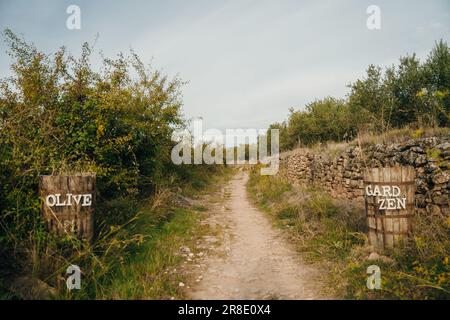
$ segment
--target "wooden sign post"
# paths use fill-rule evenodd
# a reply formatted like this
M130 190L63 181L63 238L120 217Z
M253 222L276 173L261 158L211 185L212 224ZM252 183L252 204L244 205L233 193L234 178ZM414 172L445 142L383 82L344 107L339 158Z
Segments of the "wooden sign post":
M411 219L414 215L415 209L415 203L414 199L415 191L415 175L414 168L408 166L404 167L397 166L395 167L377 168L367 169L364 175L364 180L365 200L367 219L369 231L369 240L370 244L380 249L393 248L400 239L407 237L411 229Z
M66 176L41 176L40 179L39 193L42 200L42 213L45 220L50 231L54 232L59 235L66 234L75 235L81 239L85 239L91 243L94 233L94 219L93 215L95 202L96 182L96 176L92 174L82 174L84 175Z

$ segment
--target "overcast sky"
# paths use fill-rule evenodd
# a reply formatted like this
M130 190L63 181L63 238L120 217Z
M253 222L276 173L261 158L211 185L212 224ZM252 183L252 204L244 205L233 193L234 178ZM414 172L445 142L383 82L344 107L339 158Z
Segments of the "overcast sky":
M40 0L32 1L19 0L9 1L0 0L0 29L8 27L36 44L39 49L51 53L64 44L72 53L79 53L80 45L85 41L92 42L99 33L96 49L100 49L108 56L133 48L146 62L172 76L177 75L189 83L184 87L184 114L189 117L203 116L207 128L265 128L271 123L285 119L290 107L298 109L313 100L327 96L344 97L348 92L347 84L362 76L368 64L388 65L396 62L400 56L415 52L420 58L425 58L436 40L443 39L449 42L450 28L450 0L402 1L356 0L352 1L248 0L215 0L113 1L109 0L85 1ZM67 8L71 3L81 7L81 30L66 29ZM370 30L366 27L367 7L373 4L381 8L381 30ZM5 53L5 43L0 43L0 76L8 76L10 60Z

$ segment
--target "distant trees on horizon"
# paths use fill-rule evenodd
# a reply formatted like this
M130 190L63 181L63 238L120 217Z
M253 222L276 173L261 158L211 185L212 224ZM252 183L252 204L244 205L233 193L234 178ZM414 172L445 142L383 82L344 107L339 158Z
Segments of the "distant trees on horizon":
M407 126L422 127L449 127L450 123L450 52L448 44L441 39L435 45L423 63L414 54L400 58L399 64L383 68L379 66L371 65L367 68L365 77L349 85L350 92L345 99L337 99L330 96L310 103L300 110L291 109L287 120L281 123L274 123L268 129L280 129L280 150L287 150L299 146L308 146L319 142L334 141L344 141L355 137L357 133L362 131L377 134L393 129Z

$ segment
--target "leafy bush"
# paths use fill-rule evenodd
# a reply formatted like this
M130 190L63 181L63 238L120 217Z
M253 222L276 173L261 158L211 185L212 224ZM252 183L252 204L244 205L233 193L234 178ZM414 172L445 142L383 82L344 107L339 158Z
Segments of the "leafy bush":
M180 90L181 81L177 78L170 80L158 71L147 70L133 51L128 58L119 53L117 59L104 59L102 69L97 72L92 70L89 61L92 51L88 44L84 44L80 58L71 57L63 47L53 55L46 55L13 34L9 29L4 34L10 49L9 53L14 61L11 67L14 76L0 81L0 138L1 198L0 207L4 228L22 226L26 231L30 226L29 217L38 216L39 202L36 195L39 175L88 171L97 173L99 193L103 199L111 199L117 196L137 195L140 189L154 186L170 164L171 134L174 128L183 124L180 112ZM15 229L14 234L19 235L23 232ZM135 79L130 76L133 71L136 75Z
M54 54L45 54L6 29L4 35L12 62L12 77L0 79L0 279L7 279L11 274L20 272L38 277L56 288L61 287L60 280L69 262L82 265L84 279L90 279L87 296L95 297L103 276L124 259L134 245L142 243L144 236L136 231L135 226L144 214L148 223L158 224L168 220L173 211L168 204L173 194L169 189L175 189L181 184L197 189L205 186L217 168L213 166L177 167L171 163L170 152L174 144L171 140L173 130L185 125L181 113L181 79L170 79L156 70L147 69L133 50L128 56L120 54L115 59L103 58L101 67L95 70L90 63L92 48L87 44L83 45L80 57L70 56L63 47ZM97 176L96 240L92 246L68 236L60 237L47 233L40 216L40 201L38 195L38 180L40 175L53 174L70 174L80 172L94 172Z
M347 99L339 100L328 97L309 104L297 111L291 109L287 121L273 124L270 128L280 130L280 150L288 150L298 146L310 146L318 143L346 141L353 138L358 134L368 132L372 134L384 133L394 128L402 128L406 126L419 127L450 127L450 50L446 42L440 40L434 47L425 61L421 63L415 55L400 58L399 66L390 66L384 70L378 66L370 65L367 70L365 78L357 80L349 86L350 92Z

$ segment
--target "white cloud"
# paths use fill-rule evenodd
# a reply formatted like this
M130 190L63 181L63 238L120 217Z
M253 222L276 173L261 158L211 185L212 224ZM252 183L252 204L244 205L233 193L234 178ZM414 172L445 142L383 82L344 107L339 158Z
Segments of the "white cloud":
M430 50L435 40L449 37L448 0L436 0L425 3L404 0L396 2L381 0L377 3L382 9L382 30L371 32L366 29L366 11L369 1L347 1L249 0L209 1L205 0L181 1L136 1L132 2L114 1L105 2L77 1L82 10L82 31L69 33L65 28L65 2L47 0L45 6L19 1L6 5L0 13L0 24L25 33L26 38L32 40L41 48L52 50L64 44L76 53L82 41L91 40L98 31L101 35L96 47L109 56L132 47L143 59L172 76L178 74L189 83L184 90L185 113L188 117L203 116L207 127L227 128L244 127L262 127L285 118L289 107L301 108L305 103L326 96L344 97L347 92L346 84L363 75L369 63L382 65L394 63L402 55L413 52L421 54ZM7 67L6 59L0 62L0 72L4 74Z

